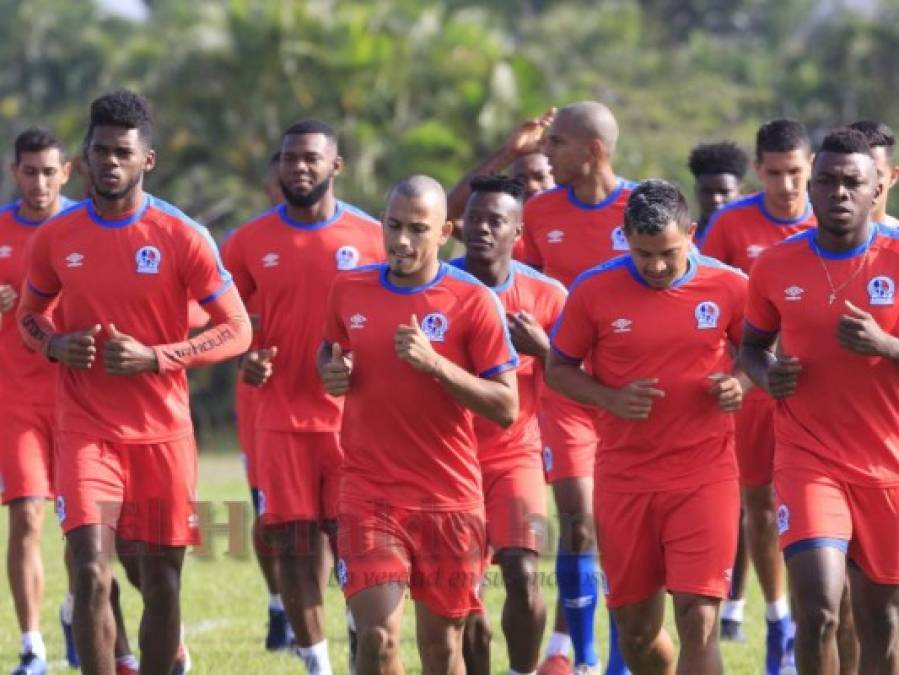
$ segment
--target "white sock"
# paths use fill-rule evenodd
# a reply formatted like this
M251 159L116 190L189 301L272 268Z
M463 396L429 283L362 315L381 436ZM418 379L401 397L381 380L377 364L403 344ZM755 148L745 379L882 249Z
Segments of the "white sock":
M280 594L271 594L269 602L269 609L275 611L284 611L284 606Z
M332 672L327 649L327 639L308 647L297 647L297 653L305 665L309 675L332 675Z
M789 617L790 614L788 602L784 596L772 603L766 603L766 620L774 622Z
M516 671L510 668L508 672L508 675L536 675L537 670L527 672L527 673Z
M722 613L722 619L742 623L744 620L745 599L741 599L739 600L726 600L723 602Z
M546 656L548 657L556 655L568 656L571 646L571 640L570 636L564 633L557 632L553 632L549 640L546 650Z
M120 657L116 657L116 663L124 665L136 670L139 669L139 662L134 654L129 654Z
M73 621L74 603L74 595L71 593L67 593L61 605L60 614L61 620L65 623L71 625Z
M348 630L355 633L356 629L354 618L350 609L347 606L346 613L346 619Z
M22 654L32 653L36 656L45 661L47 657L45 645L40 631L29 631L22 634Z

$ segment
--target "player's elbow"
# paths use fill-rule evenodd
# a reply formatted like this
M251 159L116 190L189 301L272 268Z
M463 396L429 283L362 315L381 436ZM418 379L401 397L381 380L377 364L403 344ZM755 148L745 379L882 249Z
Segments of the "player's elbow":
M506 387L496 407L494 421L503 428L508 428L515 422L519 414L519 403L517 387Z
M549 387L560 394L565 395L565 373L566 365L554 360L551 355L545 370L545 381Z
M235 321L236 336L235 340L237 344L235 348L236 354L234 355L242 354L248 350L251 344L253 331L249 318L245 313Z

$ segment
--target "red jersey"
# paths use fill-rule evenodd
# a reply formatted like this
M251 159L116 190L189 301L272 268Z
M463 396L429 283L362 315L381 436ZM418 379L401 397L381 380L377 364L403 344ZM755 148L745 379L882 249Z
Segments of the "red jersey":
M397 287L390 282L386 263L339 276L332 287L327 314L325 342L339 343L345 351L352 352L353 366L341 437L345 452L340 498L390 503L394 507L445 511L473 509L484 505L472 413L435 380L395 356L394 337L398 325L409 324L414 313L436 351L472 374L487 378L518 366L518 357L510 341L501 306L494 294L469 274L443 262L434 280L416 288Z
M562 186L539 193L526 202L524 208L524 261L563 283L567 287L585 270L614 258L630 250L622 227L626 203L634 184L619 177L615 190L598 204L586 204L577 199L572 189Z
M65 333L102 325L97 341L98 359L90 369L62 368L57 403L59 429L105 440L136 444L164 442L192 434L185 370L126 376L111 375L102 367L101 356L109 324L149 346L179 343L188 337L188 303L193 298L204 304L214 301L232 285L230 275L224 270L209 231L163 200L147 195L140 209L113 220L100 216L89 199L77 204L40 227L30 242L25 291L44 298L59 296L61 316L56 322L56 330Z
M857 249L840 254L823 251L815 244L815 230L797 235L763 253L751 274L746 322L758 332L779 334L781 352L798 358L802 366L797 391L790 397L778 402L775 417L776 450L775 468L808 468L851 484L899 486L899 366L886 358L861 356L842 347L837 340L838 317L849 313L844 304L845 299L872 315L887 333L899 337L899 311L895 299L895 286L899 271L899 231L882 225L872 225L870 239ZM828 272L836 288L847 282L832 305L827 302L832 289L826 278Z
M565 359L579 363L586 357L593 376L606 387L620 388L638 379L659 378L655 387L665 392L665 398L655 399L648 420L626 421L604 410L597 411L603 434L597 450L596 477L603 490L641 492L681 489L736 477L737 471L733 446L733 416L720 410L717 399L708 394L712 374L732 371L729 343L739 344L746 296L746 275L713 259L691 253L689 270L668 289L651 289L642 278L628 255L583 273L575 283L552 337L552 348Z
M56 395L57 365L50 362L42 355L27 348L23 342L14 319L18 301L0 324L0 405L52 406ZM25 258L26 244L42 223L29 220L20 215L18 200L0 209L0 284L11 285L19 294L25 275ZM66 198L61 198L62 211L75 204Z
M522 451L539 454L542 447L537 417L537 401L543 385L544 365L533 356L521 354L517 373L519 400L519 416L510 428L504 429L484 417L474 416L474 428L478 443L478 455L481 466L500 467L504 461L514 461L520 458ZM525 311L533 315L540 326L549 333L561 313L567 293L564 287L557 281L522 263L512 260L509 277L504 283L490 289L498 296L507 315ZM450 263L465 271L465 258L457 258Z
M254 296L259 319L258 342L260 347L277 347L272 376L259 391L259 406L255 423L257 430L299 431L338 431L343 402L326 394L317 373L316 358L321 341L328 291L339 272L385 259L382 230L378 222L348 204L338 202L332 218L316 223L302 223L292 220L282 204L240 227L231 237L225 251L225 260L244 299Z

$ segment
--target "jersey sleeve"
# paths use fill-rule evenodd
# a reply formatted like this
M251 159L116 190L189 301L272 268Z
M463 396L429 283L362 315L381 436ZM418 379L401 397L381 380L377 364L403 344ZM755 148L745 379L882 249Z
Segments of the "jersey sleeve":
M214 241L206 228L191 222L188 227L189 237L185 252L184 267L184 281L192 297L201 305L207 304L224 293L233 283L231 275L225 268Z
M595 325L589 311L588 289L582 284L576 284L569 295L561 314L554 327L551 334L551 347L554 352L563 358L571 362L580 363L595 344L597 338Z
M777 333L780 328L780 315L776 306L772 301L765 282L766 273L768 266L768 261L764 253L755 264L749 278L748 291L745 314L745 322L751 328L762 333Z
M351 348L348 332L341 315L341 309L343 290L343 285L339 276L331 286L326 304L324 334L323 341L329 345L338 343L344 352L349 352Z
M517 367L519 362L519 357L513 346L505 318L505 313L499 299L488 289L480 289L468 314L469 330L468 348L470 360L473 364L478 377L488 378Z
M552 283L547 285L545 295L545 301L543 307L543 316L539 318L541 325L549 335L561 315L567 298L567 290L559 283Z
M544 262L541 254L536 244L535 232L535 226L533 208L529 208L528 204L526 204L524 210L523 218L524 222L523 227L523 261L528 264L539 269L543 268Z
M744 326L746 305L748 288L748 278L741 274L733 273L729 282L732 292L732 297L731 320L727 327L727 335L730 342L737 347L741 344Z
M61 289L61 282L53 266L50 251L50 239L47 228L41 228L29 239L25 252L25 272L22 293L22 297L30 293L45 299L49 299L55 297Z

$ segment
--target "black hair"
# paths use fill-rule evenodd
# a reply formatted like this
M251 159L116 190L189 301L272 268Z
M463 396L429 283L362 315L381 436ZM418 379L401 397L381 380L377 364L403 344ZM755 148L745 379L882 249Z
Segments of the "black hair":
M882 122L871 120L859 120L849 125L849 129L854 129L863 133L867 139L871 148L880 147L884 148L888 156L892 157L894 153L896 141L894 132L891 127Z
M65 149L61 141L48 129L35 127L31 127L20 133L16 138L14 144L14 151L15 163L18 165L24 153L40 152L51 148L55 148L59 151L61 160L65 162Z
M270 156L268 164L271 166L277 165L280 161L281 155L281 150L276 151Z
M747 153L734 142L727 141L718 143L702 144L698 145L691 151L688 163L691 172L696 179L704 175L723 174L730 174L742 180L747 170L749 159Z
M685 196L675 184L659 179L649 179L639 183L629 196L625 210L623 227L626 234L634 233L656 235L673 221L683 231L688 230L692 222Z
M519 202L523 202L524 194L524 186L520 181L504 175L486 175L473 177L469 184L470 188L472 194L483 192L492 193L503 193L509 195Z
M861 131L847 127L831 130L823 140L820 148L820 152L828 152L840 154L862 154L871 156L871 146L865 134Z
M94 129L99 126L112 126L127 129L136 129L143 143L148 147L152 146L153 129L152 112L150 103L146 98L129 90L121 89L104 95L96 99L91 103L90 112L90 121L86 136L86 142L90 141Z
M333 127L326 123L316 119L305 119L293 124L284 132L283 136L314 134L322 134L332 143L336 146L338 139L337 133Z
M760 162L765 152L778 153L784 153L800 149L811 150L811 144L807 130L801 122L793 119L776 119L767 122L760 127L756 136L756 158Z

